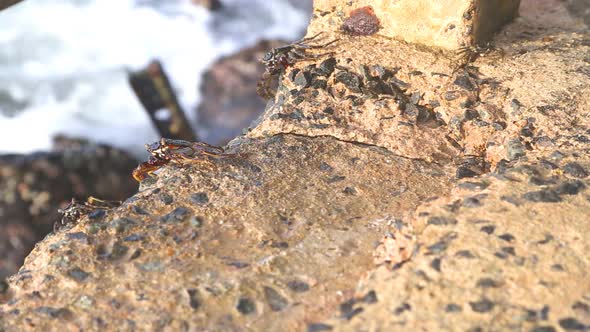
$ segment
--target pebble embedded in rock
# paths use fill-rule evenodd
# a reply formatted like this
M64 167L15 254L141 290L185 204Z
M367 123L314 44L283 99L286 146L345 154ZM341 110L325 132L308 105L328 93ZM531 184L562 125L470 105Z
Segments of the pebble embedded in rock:
M354 92L359 93L361 92L362 84L362 82L359 76L353 73L345 71L339 71L336 75L335 80L336 78L336 82L339 82L343 84L349 89Z
M168 205L172 203L173 202L173 198L170 194L166 193L161 193L159 196L160 200L166 205Z
M566 164L563 168L564 173L577 178L584 178L588 177L588 172L579 163L573 162L571 162Z
M199 292L195 289L187 289L187 292L189 296L189 304L191 308L195 310L199 308L201 304L198 293Z
M73 279L77 281L82 282L86 280L86 279L91 275L78 267L75 267L75 268L68 270L67 275Z
M589 329L590 329L590 325L586 325L582 323L576 319L572 317L568 317L568 318L561 319L559 320L559 324L564 330L569 331L585 331Z
M192 195L191 196L191 201L199 205L204 205L208 203L209 202L209 198L206 192L200 192Z
M488 225L480 228L480 232L481 231L489 235L493 234L495 230L496 227L492 225Z
M524 156L525 154L525 148L520 139L516 138L513 138L508 141L507 151L508 149L507 156L509 160L514 160Z
M318 68L322 75L323 76L329 77L333 72L335 68L337 62L336 59L331 57L321 62Z
M237 310L244 315L247 315L252 313L255 312L256 308L255 304L251 299L244 297L243 297L239 299L237 304L236 307Z
M305 282L297 280L293 280L293 281L288 282L287 285L291 290L297 293L302 293L308 291L310 288L309 284Z
M161 218L162 222L171 222L178 223L182 222L186 220L190 214L190 211L186 208L182 207L178 207L171 212Z
M309 72L305 71L300 71L295 77L293 81L295 85L296 85L301 88L306 88L310 86L311 84L311 80Z
M572 181L567 181L562 183L558 185L554 188L555 192L559 195L576 195L585 189L586 189L586 186L582 181L578 180L574 180Z
M495 304L489 300L485 298L475 302L469 302L470 305L473 311L479 313L485 313L490 311L494 308Z
M459 222L455 219L441 216L435 216L430 218L429 217L428 223L429 225L442 226L455 225Z
M333 329L334 328L330 325L325 324L321 323L312 323L307 326L307 332L315 332L332 331Z
M522 196L524 199L533 202L541 202L554 203L561 202L562 200L560 196L553 190L548 189L544 190L536 191L526 193Z
M274 289L270 287L264 287L264 294L267 302L272 311L280 311L284 309L288 304L288 303L287 299L282 296Z

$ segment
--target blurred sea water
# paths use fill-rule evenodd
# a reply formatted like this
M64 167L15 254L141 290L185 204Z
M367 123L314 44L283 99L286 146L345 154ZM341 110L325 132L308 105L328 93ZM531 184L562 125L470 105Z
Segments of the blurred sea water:
M84 138L122 148L140 155L144 143L156 140L158 136L127 83L127 72L145 66L152 58L160 59L169 75L191 122L197 121L194 110L200 99L198 88L204 71L218 58L236 52L264 38L294 40L303 34L311 13L311 0L222 0L224 10L212 13L186 0L27 0L0 13L0 153L26 153L50 149L52 137L58 134Z

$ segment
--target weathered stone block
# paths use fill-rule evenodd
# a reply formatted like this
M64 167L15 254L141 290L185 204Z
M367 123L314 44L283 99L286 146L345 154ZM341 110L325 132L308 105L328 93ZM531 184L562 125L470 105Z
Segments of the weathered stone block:
M376 33L380 35L410 42L452 50L487 42L504 24L509 22L517 16L520 0L441 0L437 1L423 0L360 0L356 1L340 0L324 0L314 2L317 19L324 20L336 29L351 30L345 23L355 9L370 7L379 20L380 28ZM361 24L371 20L365 17Z

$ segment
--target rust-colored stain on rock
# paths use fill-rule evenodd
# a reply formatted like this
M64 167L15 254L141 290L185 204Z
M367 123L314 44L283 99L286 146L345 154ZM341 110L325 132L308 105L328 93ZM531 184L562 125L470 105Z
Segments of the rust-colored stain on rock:
M350 12L349 17L346 19L341 27L341 30L348 34L360 36L361 35L370 35L374 34L381 28L379 20L371 6L366 6L354 10Z

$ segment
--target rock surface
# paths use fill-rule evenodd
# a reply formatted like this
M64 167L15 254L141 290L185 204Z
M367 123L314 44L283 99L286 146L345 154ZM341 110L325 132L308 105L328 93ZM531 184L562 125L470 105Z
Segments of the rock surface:
M327 55L294 65L283 76L276 96L254 127L226 147L226 154L217 158L202 158L163 168L155 178L143 181L139 192L118 208L89 217L44 239L30 254L21 270L0 289L2 324L5 331L38 330L287 331L437 331L581 331L590 329L590 286L588 282L590 239L590 116L590 33L582 18L570 16L563 1L526 1L522 2L521 17L501 31L489 52L478 54L457 65L454 54L431 51L379 36L344 36L325 33L324 39L340 38ZM342 22L313 19L308 33L336 31Z

